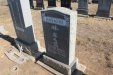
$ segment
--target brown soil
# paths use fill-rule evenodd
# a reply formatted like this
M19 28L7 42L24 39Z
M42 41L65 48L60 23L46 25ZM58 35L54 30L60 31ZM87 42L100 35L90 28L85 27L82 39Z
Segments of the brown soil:
M113 20L108 21L110 20L99 19L91 17L87 18L82 17L78 17L77 38L76 53L76 57L78 57L80 62L86 66L87 67L86 72L87 75L113 75ZM9 60L4 54L4 53L12 48L13 43L11 43L13 38L16 38L16 36L12 21L8 7L4 0L0 0L0 25L3 25L8 32L7 34L0 37L0 75L53 75L52 73L41 67L41 66L30 61L22 65L19 65ZM32 14L33 18L34 28L36 36L37 39L41 41L41 44L44 48L43 30L42 31L41 18L40 11L38 10L32 10ZM95 14L97 10L97 4L89 4L89 14L91 14L95 15ZM19 69L17 71L13 72L11 70L12 66L18 65L19 67ZM77 9L77 3L72 3L72 7L74 11ZM111 12L111 16L113 16L113 3L112 5ZM58 1L57 3L58 7L60 4ZM47 2L45 2L46 7L47 6Z

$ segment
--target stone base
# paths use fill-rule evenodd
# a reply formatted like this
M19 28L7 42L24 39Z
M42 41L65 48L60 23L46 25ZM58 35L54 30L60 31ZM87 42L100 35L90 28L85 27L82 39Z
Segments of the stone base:
M96 16L93 18L103 19L107 20L111 20L111 18L109 17L104 17Z
M36 7L35 10L43 10L45 8L43 7Z
M84 17L88 18L89 16L90 15L86 15L78 14L78 17Z
M52 8L57 6L49 6L46 8Z
M78 14L87 15L88 15L88 10L82 9L77 9Z
M67 65L56 60L49 57L45 55L43 55L43 60L44 64L45 64L56 70L61 73L65 75L71 75L74 71L76 68L76 63L79 61L75 60L70 64L72 65Z
M41 54L38 50L39 50L38 45L37 44L39 43L35 42L31 44L27 44L17 39L16 38L15 42L20 52L24 52L32 56L37 57Z

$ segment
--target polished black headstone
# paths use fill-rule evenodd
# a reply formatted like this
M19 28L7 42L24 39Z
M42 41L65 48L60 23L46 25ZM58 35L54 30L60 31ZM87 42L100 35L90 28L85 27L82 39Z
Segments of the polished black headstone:
M56 7L56 0L48 0L48 7Z
M54 58L55 59L60 61L66 64L69 64L68 60L69 61L69 59L68 59L69 53L69 49L68 51L69 47L69 27L70 21L69 22L70 18L70 17L69 15L65 15L59 12L56 12L52 10L48 11L45 11L47 12L42 11L42 16L43 26L45 41L46 46L47 50L47 55ZM54 53L54 57L53 55ZM64 25L65 24L67 25ZM64 38L65 37L67 38Z
M44 1L42 0L36 0L36 9L44 9Z
M61 0L61 7L65 7L71 9L72 9L71 6L71 0Z
M99 0L98 8L97 13L96 15L100 17L109 17L110 13L111 3L112 5L112 0Z
M72 43L70 43L70 39L73 39L69 37L71 37L71 36L76 34L77 33L73 34L71 33L74 32L74 28L76 31L76 26L75 28L76 23L75 21L76 21L76 14L77 16L76 12L71 15L70 15L72 11L66 8L54 8L52 9L56 9L56 10L50 10L48 9L47 11L43 11L41 12L42 14L42 21L44 33L45 43L47 55L63 63L68 64L69 64L69 59L73 59L69 57L71 55L68 53L72 53L69 51L72 51L74 53L72 50L69 50L70 47L68 46ZM64 12L65 13L59 12L60 11L65 11ZM75 16L75 17L72 17L72 15L74 14ZM58 12L57 9L58 9L60 10ZM75 25L72 25L73 22ZM72 20L74 21L71 21L71 24L70 21L71 20ZM67 13L69 14L64 14ZM72 27L73 29L70 28ZM75 47L74 45L73 47ZM73 19L72 19L73 18L75 19ZM71 19L70 18L71 17Z
M87 15L88 15L88 0L78 0L78 10L77 8L78 14Z

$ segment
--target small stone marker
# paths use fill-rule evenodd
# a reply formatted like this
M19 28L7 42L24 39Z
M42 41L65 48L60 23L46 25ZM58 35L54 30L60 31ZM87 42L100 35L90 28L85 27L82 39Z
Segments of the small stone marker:
M12 51L5 52L5 55L11 60L19 64L22 64L26 62L26 57L22 56L22 55L17 53L17 52L13 50L14 51L10 50Z
M78 0L78 10L77 8L78 14L84 15L88 15L88 0Z
M56 0L48 0L48 8L52 7L56 7Z
M42 10L41 14L42 16L42 21L44 33L45 42L46 50L46 55L43 56L44 63L55 69L60 72L66 75L70 75L75 69L76 68L75 53L76 36L77 20L77 12L69 10L69 9L61 7L57 7L55 8L51 8L46 10Z
M93 3L92 2L92 0L88 0L89 4Z
M11 15L14 25L17 37L17 39L15 41L18 47L19 48L23 48L20 50L24 50L24 52L26 52L30 54L32 54L32 55L37 57L38 55L38 50L37 43L36 43L34 34L33 27L32 18L30 9L29 0L8 0L9 6L10 11Z
M113 0L99 0L98 9L97 14L96 15L100 17L108 17L109 19L111 5L112 1Z
M71 6L71 0L61 0L61 7L65 7L71 9L72 9Z
M36 0L36 9L40 10L44 9L44 1L42 0Z

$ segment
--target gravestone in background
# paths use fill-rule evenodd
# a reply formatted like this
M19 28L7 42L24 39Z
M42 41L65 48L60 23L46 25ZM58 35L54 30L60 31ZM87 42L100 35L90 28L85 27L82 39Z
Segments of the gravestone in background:
M110 11L112 0L99 0L98 9L96 15L100 17L109 17L110 13Z
M42 56L44 57L44 63L55 69L60 72L66 75L70 74L74 71L76 67L75 64L76 66L75 57L75 52L76 36L77 20L77 12L72 11L69 9L61 7L57 7L55 8L51 8L47 10L43 10L41 13L42 17L42 21L44 34L45 43L46 51L46 55Z
M92 0L93 3L98 3L98 0Z
M87 15L88 15L88 0L78 0L78 10L77 8L78 14Z
M44 9L44 1L42 0L36 0L36 9L40 10L43 9Z
M51 7L56 7L56 0L48 0L48 8Z
M65 7L71 9L72 9L71 6L71 0L61 0L61 7Z
M38 50L37 43L36 43L34 34L33 27L32 18L30 9L29 0L8 0L9 7L11 15L13 22L17 37L16 42L17 45L20 50L21 47L21 51L23 49L24 51L35 56L37 56L38 52Z

